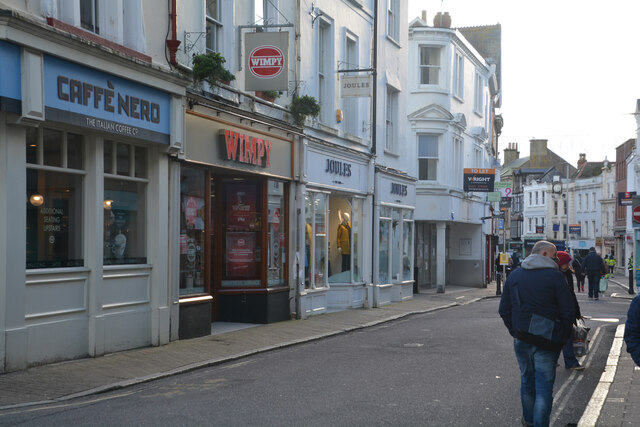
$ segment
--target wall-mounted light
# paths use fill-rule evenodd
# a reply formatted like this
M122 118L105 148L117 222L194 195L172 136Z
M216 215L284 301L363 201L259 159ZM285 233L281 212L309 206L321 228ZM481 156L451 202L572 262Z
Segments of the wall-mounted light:
M38 194L35 194L31 195L29 200L32 205L37 207L42 206L44 202L44 198L42 195Z
M112 206L113 200L107 199L109 200L104 200L103 205L104 209L110 210Z
M341 109L337 109L336 112L336 121L339 123L341 123L343 119L343 111Z

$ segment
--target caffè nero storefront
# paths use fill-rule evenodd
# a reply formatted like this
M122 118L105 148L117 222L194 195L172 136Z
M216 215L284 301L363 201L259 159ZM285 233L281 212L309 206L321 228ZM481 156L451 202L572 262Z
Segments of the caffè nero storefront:
M55 49L42 39L40 51L0 40L0 266L1 322L3 340L0 344L2 371L21 369L31 365L100 354L143 346L167 343L170 338L170 315L168 269L168 171L170 167L169 146L182 140L184 82L140 64L116 65L103 53L94 57L70 48L64 51L64 58L44 53Z
M255 323L269 323L290 318L289 255L289 234L288 229L291 201L291 180L294 175L293 164L294 140L292 135L274 125L270 125L239 110L233 112L223 106L217 106L206 101L192 102L186 114L186 160L180 164L180 193L179 256L180 338L210 334L212 321Z

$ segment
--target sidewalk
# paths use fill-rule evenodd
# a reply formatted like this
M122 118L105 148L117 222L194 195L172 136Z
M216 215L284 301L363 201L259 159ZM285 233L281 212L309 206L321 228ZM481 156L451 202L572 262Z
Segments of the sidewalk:
M121 352L95 358L88 358L52 364L0 375L0 410L62 401L117 389L237 359L258 353L285 347L351 331L408 316L467 304L486 298L496 297L495 283L491 283L488 288L470 288L447 286L445 293L439 294L433 289L422 291L411 300L374 309L354 309L320 315L303 320L292 320L264 325L188 340L175 341L163 346L149 347Z
M624 324L620 324L617 329L604 372L577 427L614 426L635 426L640 424L640 369L636 366L626 348L623 340L624 332ZM612 297L630 300L636 295L630 295L621 288L622 292L613 292ZM622 288L628 288L625 277L609 279Z

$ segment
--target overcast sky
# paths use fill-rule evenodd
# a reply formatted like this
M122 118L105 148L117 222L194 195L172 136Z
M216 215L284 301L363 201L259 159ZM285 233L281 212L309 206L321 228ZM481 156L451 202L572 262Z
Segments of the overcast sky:
M630 138L636 138L635 105L640 96L640 30L637 22L640 17L640 0L611 0L604 2L592 2L573 0L408 0L408 21L421 16L421 10L427 10L427 22L432 25L434 15L441 10L450 12L453 27L491 25L500 23L502 27L502 81L504 129L500 138L500 161L503 161L503 150L509 142L517 142L522 156L529 156L529 140L534 137L548 139L548 147L575 166L580 153L586 153L589 161L615 160L615 148Z

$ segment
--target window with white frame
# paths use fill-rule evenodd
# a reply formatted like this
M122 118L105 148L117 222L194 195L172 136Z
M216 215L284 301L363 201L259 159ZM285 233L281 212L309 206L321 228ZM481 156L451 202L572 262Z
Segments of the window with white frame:
M454 62L453 88L453 94L462 100L464 97L464 56L460 53L456 51Z
M438 152L439 139L438 135L423 134L418 136L418 144L419 180L426 180L433 181L437 180Z
M592 237L596 237L596 231L597 233L596 225L596 221L592 221L592 228L594 236Z
M321 107L320 117L320 121L326 123L330 120L329 115L333 108L331 108L331 90L332 84L331 80L333 63L331 47L332 45L332 35L331 26L327 20L318 19L318 67L317 71L318 81L318 101Z
M535 201L536 205L539 205L539 193L537 190L535 193Z
M475 76L474 101L474 112L482 116L484 108L484 80L480 73L476 72Z
M454 144L454 148L453 153L454 157L453 166L454 167L453 174L456 186L460 186L459 180L463 175L464 141L461 137L454 136L453 140Z
M396 148L396 133L395 123L397 122L398 98L397 91L391 87L387 85L385 116L386 136L385 147L386 151L395 152Z
M578 211L582 211L582 194L578 194Z
M278 4L279 0L255 0L254 6L255 18L255 23L262 21L263 25L274 25L278 24ZM267 31L270 29L264 29Z
M80 0L80 23L82 28L93 33L100 34L99 21L99 0Z
M419 83L422 85L438 85L439 81L441 65L441 48L433 46L420 46L420 79Z
M358 125L359 117L358 98L353 97L343 98L345 114L344 123L345 121L345 132L356 137L358 134ZM357 46L357 39L350 34L347 34L345 38L345 60L347 69L357 69L359 65Z
M387 0L387 32L388 36L397 41L399 40L399 22L400 24L399 15L399 0Z
M222 22L221 19L221 0L206 0L206 52L219 52L221 47Z
M596 209L596 194L594 191L592 194L592 210L595 211Z
M475 167L480 168L484 167L483 166L482 161L482 152L480 148L476 146L474 148L474 163Z
M104 221L103 262L106 265L115 264L146 264L146 253L146 189L148 181L147 176L147 150L143 147L112 141L104 141Z
M528 218L528 232L531 233L533 232L533 220L532 218Z
M545 191L540 192L542 193L541 196L543 206L545 203Z
M584 210L587 211L589 210L589 194L587 193L585 193L585 199Z

